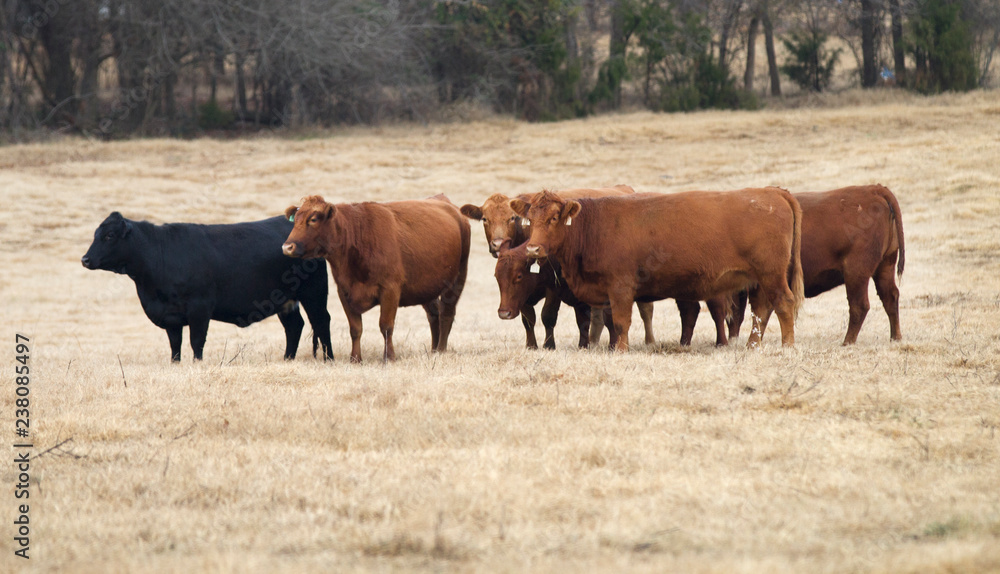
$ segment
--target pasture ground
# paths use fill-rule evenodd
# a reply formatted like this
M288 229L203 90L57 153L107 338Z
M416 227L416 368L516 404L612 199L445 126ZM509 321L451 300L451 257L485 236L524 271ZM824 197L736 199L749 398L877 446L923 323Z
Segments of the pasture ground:
M892 93L872 99L852 92L821 108L665 115L634 113L535 126L491 117L468 124L408 125L239 140L91 142L82 139L0 148L3 359L0 488L0 572L295 572L299 571L642 572L949 572L1000 571L1000 101L990 92L924 98ZM396 331L398 363L382 366L376 312L365 315L364 365L349 365L347 324L335 296L330 302L336 363L324 364L303 353L291 363L282 362L283 334L276 318L244 329L212 323L203 362L193 365L186 332L182 364L170 365L167 337L144 317L129 279L79 265L98 223L112 210L148 221L236 222L268 217L314 192L336 201L413 199L444 192L457 203L479 202L490 193L629 183L641 191L721 190L772 184L803 192L878 181L893 189L903 208L908 262L901 283L902 343L890 344L887 321L872 286L872 307L856 347L841 348L848 316L843 287L806 302L796 324L797 347L782 350L774 320L759 352L744 349L748 322L739 343L717 350L708 314L703 312L691 349L678 348L679 322L672 301L656 305L657 346L644 347L636 320L630 354L576 350L573 314L563 309L554 352L524 350L521 322L497 319L498 293L481 228L475 225L471 269L447 355L430 356L427 324L420 308L400 310ZM31 336L31 434L35 454L69 439L31 464L31 561L14 557L14 333Z

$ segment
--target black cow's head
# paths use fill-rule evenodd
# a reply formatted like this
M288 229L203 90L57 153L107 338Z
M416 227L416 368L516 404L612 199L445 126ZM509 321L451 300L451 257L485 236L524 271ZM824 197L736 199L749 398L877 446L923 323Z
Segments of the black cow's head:
M95 232L93 242L87 252L81 259L82 265L88 269L99 269L125 274L130 251L128 247L130 233L132 229L132 222L125 218L118 212L112 212L99 226Z

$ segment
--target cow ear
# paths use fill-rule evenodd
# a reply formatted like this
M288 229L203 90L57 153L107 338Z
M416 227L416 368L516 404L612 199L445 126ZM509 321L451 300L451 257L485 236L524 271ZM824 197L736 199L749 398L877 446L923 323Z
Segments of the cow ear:
M580 203L576 201L569 201L564 205L563 210L562 209L564 218L569 218L576 217L580 211L582 207Z
M294 222L294 216L298 209L299 208L293 205L288 207L284 212L285 217L291 222Z
M126 238L129 234L132 229L132 222L123 219L123 223L121 233L121 238Z
M337 208L333 205L328 203L325 210L325 220L331 220Z
M530 204L522 200L518 199L511 199L509 203L510 208L518 215L524 218L527 218L530 207Z
M470 204L466 204L461 207L460 210L461 213L468 218L475 220L483 220L483 213L480 207Z

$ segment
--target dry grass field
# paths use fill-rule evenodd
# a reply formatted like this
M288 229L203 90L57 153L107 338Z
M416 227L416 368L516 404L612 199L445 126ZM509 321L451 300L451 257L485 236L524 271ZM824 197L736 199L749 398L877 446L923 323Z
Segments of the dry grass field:
M75 572L674 572L1000 572L1000 183L1000 98L993 92L923 98L894 93L865 96L851 91L821 105L755 112L634 113L535 126L492 117L469 123L391 126L238 140L91 142L82 139L0 148L2 350L0 493L0 571ZM167 336L144 317L130 279L79 264L97 225L113 210L147 221L240 222L277 214L309 193L343 201L415 198L446 192L456 203L479 202L491 193L628 183L641 191L722 190L775 183L798 192L883 182L898 195L906 226L907 265L901 284L902 343L891 344L885 315L876 296L856 347L840 347L849 317L843 287L806 302L797 322L795 348L782 350L775 320L758 352L744 349L748 324L736 345L716 350L708 312L703 312L691 349L678 347L679 321L672 301L656 305L657 345L644 347L636 319L629 354L577 350L573 314L563 309L554 352L524 350L521 322L497 319L499 296L481 227L475 226L469 277L447 355L431 356L429 329L419 307L400 310L395 338L398 363L382 366L376 311L365 315L364 365L350 365L347 323L335 297L330 302L336 363L324 364L301 352L295 362L282 362L283 332L275 317L246 329L212 322L203 363L193 364L186 329L182 364L170 365ZM35 454L67 441L31 463L31 561L14 557L14 346L15 332L31 336L31 435Z

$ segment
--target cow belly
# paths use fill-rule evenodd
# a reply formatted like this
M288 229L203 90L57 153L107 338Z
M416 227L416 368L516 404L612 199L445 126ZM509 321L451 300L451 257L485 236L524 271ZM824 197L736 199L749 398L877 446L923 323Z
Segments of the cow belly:
M449 277L427 278L415 284L411 284L405 285L402 291L399 305L404 306L423 305L437 298L454 283L457 278L457 274L453 274Z

